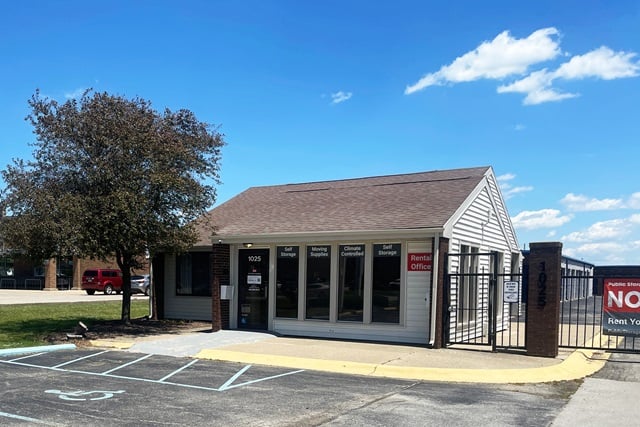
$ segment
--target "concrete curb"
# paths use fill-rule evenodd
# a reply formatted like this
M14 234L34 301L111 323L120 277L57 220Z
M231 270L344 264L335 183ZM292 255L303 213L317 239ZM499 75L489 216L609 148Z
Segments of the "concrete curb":
M46 352L62 350L72 350L76 348L76 344L61 344L57 345L40 346L30 347L16 348L6 349L0 350L0 356L10 356L34 353Z
M581 379L594 373L602 368L610 354L587 350L576 351L559 364L545 367L522 369L463 369L395 366L380 364L318 359L250 353L213 349L203 349L195 357L201 359L208 359L250 364L275 366L288 368L367 376L442 382L485 383L540 383Z

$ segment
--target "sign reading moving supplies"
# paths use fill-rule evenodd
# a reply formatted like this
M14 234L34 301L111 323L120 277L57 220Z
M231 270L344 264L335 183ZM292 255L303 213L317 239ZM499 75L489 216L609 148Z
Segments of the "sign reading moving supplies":
M604 334L611 335L640 336L640 278L614 278L612 279L604 279L603 312L602 326Z

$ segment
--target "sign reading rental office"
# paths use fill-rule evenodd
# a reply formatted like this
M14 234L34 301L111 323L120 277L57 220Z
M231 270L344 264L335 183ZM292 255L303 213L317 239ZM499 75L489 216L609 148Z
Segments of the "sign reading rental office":
M407 270L411 272L414 271L432 271L432 253L408 253Z
M610 335L640 336L640 278L615 278L604 280L603 311L603 334Z

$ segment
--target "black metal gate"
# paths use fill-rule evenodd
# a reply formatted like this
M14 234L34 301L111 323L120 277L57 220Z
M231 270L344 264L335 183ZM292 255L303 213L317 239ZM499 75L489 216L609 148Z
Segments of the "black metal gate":
M603 308L604 288L605 279L625 280L632 277L622 277L578 275L563 275L561 285L560 321L559 330L559 347L572 348L579 348L603 350L614 352L640 352L640 337L620 334L606 333L603 326L606 320Z
M463 253L447 254L445 264L451 269L445 272L445 299L443 345L468 345L491 351L520 351L525 349L526 315L526 301L523 297L522 272L515 273L499 270L498 252L469 252Z

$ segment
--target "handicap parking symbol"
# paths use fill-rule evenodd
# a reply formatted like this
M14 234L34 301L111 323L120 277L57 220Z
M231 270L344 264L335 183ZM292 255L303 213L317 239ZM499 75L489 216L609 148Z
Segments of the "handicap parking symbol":
M84 391L80 390L72 391L51 390L46 390L45 393L54 394L58 395L59 398L63 400L76 401L88 401L86 400L94 401L108 399L112 397L116 394L120 394L125 392L125 390L109 391L96 390L90 391Z

